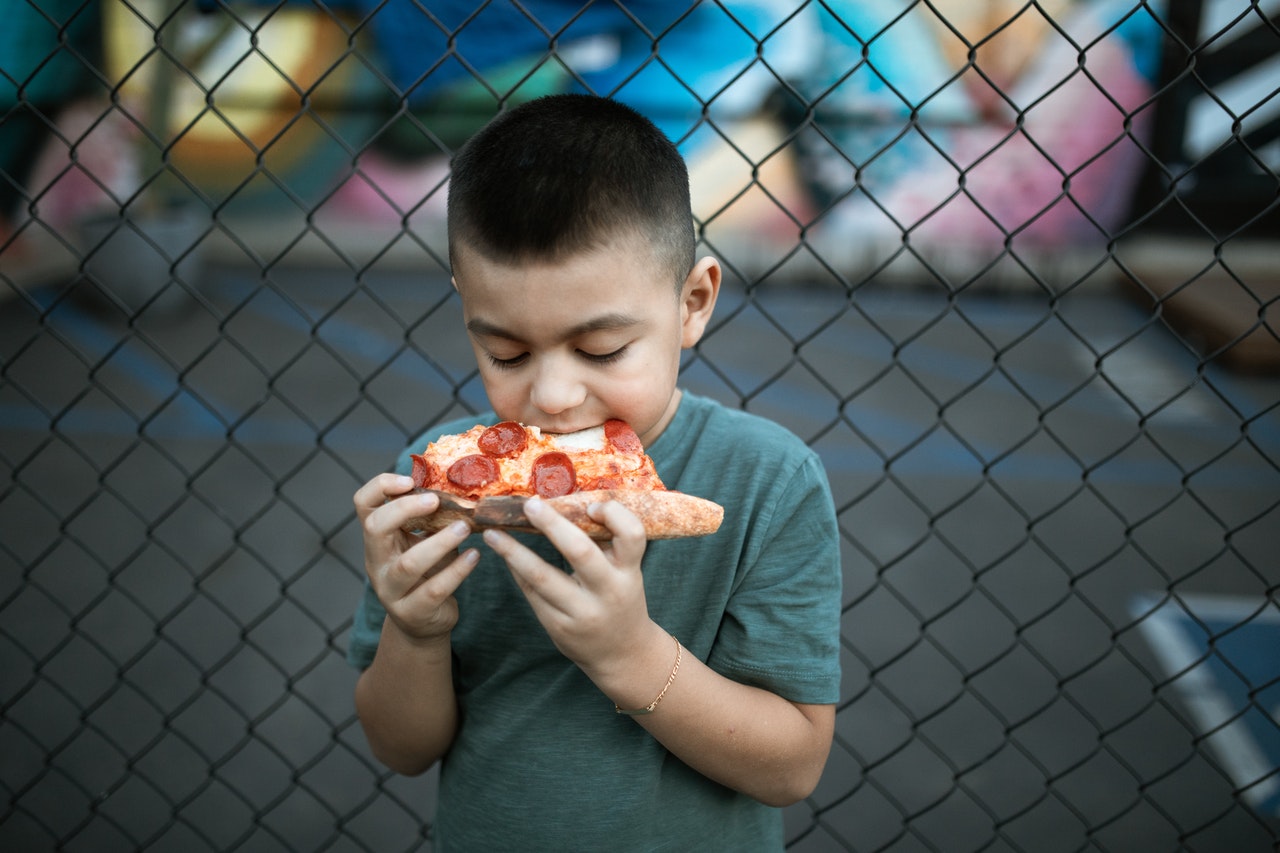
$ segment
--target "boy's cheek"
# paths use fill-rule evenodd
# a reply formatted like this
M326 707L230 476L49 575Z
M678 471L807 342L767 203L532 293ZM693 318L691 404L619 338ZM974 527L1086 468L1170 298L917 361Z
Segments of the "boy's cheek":
M499 420L509 420L527 424L536 423L538 419L534 416L529 394L518 388L513 388L507 383L498 382L492 383L485 381L482 375L482 381L490 406Z
M497 370L482 365L479 369L481 382L492 405L497 409L500 405L500 401L509 402L513 399L521 396L517 385L511 377L505 376Z

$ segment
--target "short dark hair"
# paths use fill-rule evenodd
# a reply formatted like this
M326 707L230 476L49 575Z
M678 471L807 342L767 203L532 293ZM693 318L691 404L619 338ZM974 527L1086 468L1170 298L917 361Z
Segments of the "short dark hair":
M450 260L456 264L460 246L499 263L562 259L618 239L638 238L652 247L659 268L671 274L678 288L694 264L696 250L687 167L675 145L647 117L616 101L590 95L562 94L537 98L498 115L465 144L453 161L448 198L448 225Z

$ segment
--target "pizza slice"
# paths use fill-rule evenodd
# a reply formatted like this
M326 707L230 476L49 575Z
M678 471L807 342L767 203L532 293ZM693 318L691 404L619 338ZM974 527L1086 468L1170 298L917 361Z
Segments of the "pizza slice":
M599 426L568 434L543 433L539 428L508 421L489 426L478 425L465 432L444 436L412 456L415 493L430 489L440 495L441 508L431 515L413 519L404 528L410 532L430 535L461 517L475 529L498 528L538 532L523 515L523 502L536 494L594 539L610 538L609 530L588 517L589 505L615 499L642 519L648 539L669 539L713 534L723 520L723 508L712 501L666 489L634 430L622 420L610 420Z

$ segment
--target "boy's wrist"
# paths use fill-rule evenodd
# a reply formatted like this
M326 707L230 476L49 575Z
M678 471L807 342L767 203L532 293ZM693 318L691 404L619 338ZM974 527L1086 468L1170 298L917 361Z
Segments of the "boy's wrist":
M636 642L627 653L606 669L594 674L588 673L600 689L613 703L617 709L630 710L647 708L664 689L663 701L667 700L671 687L671 675L677 655L678 638L651 621L641 640Z
M395 620L388 616L384 623L380 645L389 643L396 647L412 651L417 654L441 654L451 657L451 630L422 636L413 634L403 629Z
M646 706L628 709L621 707L615 703L615 713L631 716L643 716L654 712L665 697L678 676L683 657L683 645L672 635L675 645L675 660L667 680L654 699Z

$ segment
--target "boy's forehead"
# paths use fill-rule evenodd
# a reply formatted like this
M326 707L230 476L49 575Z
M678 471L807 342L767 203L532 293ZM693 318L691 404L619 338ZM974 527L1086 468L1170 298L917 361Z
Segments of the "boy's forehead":
M607 265L579 265L568 268L552 265L496 268L491 265L466 265L454 272L462 304L464 321L469 333L480 338L502 338L527 344L559 342L595 334L612 334L624 329L649 328L675 313L671 286L614 262Z
M475 298L486 299L500 295L513 302L522 302L530 298L554 299L563 296L578 299L597 297L603 299L625 298L644 299L660 293L672 293L673 285L654 257L653 251L627 240L560 257L532 259L521 261L495 261L471 250L455 252L453 260L453 281L465 305Z

